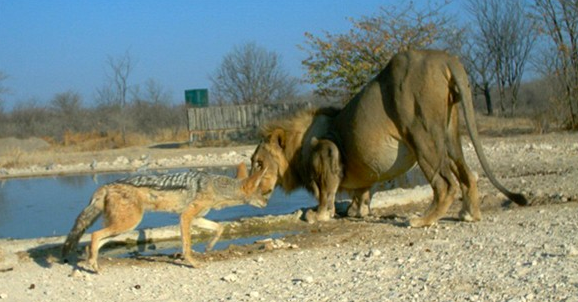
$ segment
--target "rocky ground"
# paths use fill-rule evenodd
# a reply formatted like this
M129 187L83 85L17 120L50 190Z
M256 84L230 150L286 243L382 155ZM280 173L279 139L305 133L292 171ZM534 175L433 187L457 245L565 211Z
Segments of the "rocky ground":
M427 205L422 203L374 209L373 215L363 220L342 218L314 226L295 220L295 226L301 233L270 241L262 241L245 246L232 246L227 249L197 256L206 264L202 269L193 269L171 255L136 256L131 258L102 257L103 273L94 274L84 269L82 260L78 267L62 262L51 253L38 255L20 251L18 263L3 267L0 273L0 299L7 301L238 301L578 301L578 185L578 133L555 133L551 134L483 138L486 154L497 177L510 189L523 192L533 201L530 207L519 207L506 201L491 186L481 170L471 147L466 143L467 162L480 174L479 182L484 220L475 224L456 221L459 202L437 226L423 229L407 228L407 217L421 213ZM223 164L222 153L233 162L248 159L252 146L233 150L226 149L213 153L217 164ZM145 156L149 150L134 150L134 158L125 155L128 161ZM202 152L191 156L199 160L211 157ZM156 160L161 158L151 152L150 158ZM65 166L74 162L69 155ZM183 152L174 158L188 155ZM0 254L0 261L8 256ZM386 197L378 193L377 199ZM11 169L8 174L19 172ZM82 160L77 163L91 164Z

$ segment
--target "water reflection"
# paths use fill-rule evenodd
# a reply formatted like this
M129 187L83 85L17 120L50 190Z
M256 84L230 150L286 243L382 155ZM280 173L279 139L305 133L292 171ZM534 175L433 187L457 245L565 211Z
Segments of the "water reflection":
M0 185L0 238L34 238L48 236L66 235L70 230L77 216L88 203L90 198L95 190L102 185L130 175L130 173L111 173L109 174L65 176L54 177L4 180ZM206 218L217 221L229 221L245 217L289 214L301 208L316 206L316 202L312 196L304 190L299 190L287 195L277 188L272 196L267 207L262 209L246 205L210 211ZM412 187L418 184L427 183L419 169L413 169L409 172L393 181L385 182L374 187L374 191L389 189L395 187ZM179 221L178 215L172 213L150 212L145 214L141 223L136 229L140 229L170 225L177 225ZM236 170L231 167L227 168L217 167L215 168L204 168L207 172L234 176ZM87 232L89 233L101 227L101 221L97 221ZM336 200L348 199L347 194L340 194ZM186 171L185 169L169 171L174 172ZM152 171L147 173L160 173Z
M70 230L77 216L88 203L93 193L99 186L130 175L129 173L112 173L110 174L65 176L41 178L19 179L6 180L0 188L0 238L33 238L47 236L66 235ZM264 209L252 207L247 205L210 211L206 218L217 221L234 220L242 217L272 215L277 215L291 213L300 208L312 206L316 204L314 199L306 191L300 190L288 196L276 191L271 198L268 206ZM151 212L146 213L138 229L178 224L178 215L173 213ZM232 168L205 168L208 172L233 176L236 171ZM101 221L97 221L87 232L91 232L101 227ZM170 171L177 172L182 170Z

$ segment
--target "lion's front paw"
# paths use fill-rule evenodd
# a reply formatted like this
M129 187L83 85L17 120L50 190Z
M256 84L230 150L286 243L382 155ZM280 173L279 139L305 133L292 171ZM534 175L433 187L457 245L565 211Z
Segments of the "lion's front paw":
M478 212L476 216L476 213L472 214L468 211L463 210L459 212L459 216L460 220L467 222L476 222L481 220L481 214L479 213Z
M313 224L317 222L317 213L311 209L307 211L305 215L305 219L308 223Z
M311 209L306 212L305 217L306 221L311 224L322 221L329 221L331 218L329 211L317 212Z
M418 228L427 227L432 225L435 224L435 221L432 222L424 218L420 217L410 218L409 223L410 227L414 228Z
M370 209L368 205L359 205L355 203L351 203L348 209L347 210L347 216L350 217L355 217L360 218L367 217L370 213Z
M350 217L356 217L358 214L359 207L358 206L355 202L352 202L347 209L347 216Z

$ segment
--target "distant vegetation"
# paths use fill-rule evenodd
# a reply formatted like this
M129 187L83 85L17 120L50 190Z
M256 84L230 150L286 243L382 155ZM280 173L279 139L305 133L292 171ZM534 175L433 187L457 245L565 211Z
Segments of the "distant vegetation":
M73 92L65 92L54 97L49 106L43 106L33 103L21 104L8 113L0 113L0 137L10 137L25 138L34 136L43 138L54 144L69 146L83 144L90 140L89 149L101 149L116 148L133 145L138 145L148 142L185 140L188 136L186 125L186 113L184 104L176 106L168 103L156 103L140 99L131 101L122 111L118 104L101 104L94 107L86 107L82 105L81 96ZM129 135L123 136L121 129L124 128Z
M417 10L411 1L398 7L384 6L373 15L351 20L352 29L345 33L324 32L321 36L305 33L305 42L298 47L309 56L302 62L307 72L304 81L314 86L313 92L299 92L298 80L285 73L279 55L258 46L253 42L233 47L210 78L212 85L212 105L302 101L346 103L372 77L385 66L393 54L406 49L438 48L445 49L460 56L469 73L478 112L486 115L513 119L523 117L533 121L534 131L539 133L555 129L578 129L578 6L574 0L468 0L463 13L470 18L467 25L460 25L448 12L448 7L462 4L443 1L440 5L428 3L428 9ZM63 145L84 145L88 149L116 148L155 141L187 140L185 104L176 105L160 84L152 79L139 86L132 82L131 74L136 62L128 52L118 57L109 56L105 62L107 81L96 89L95 98L87 102L73 90L55 94L46 106L33 101L20 103L9 112L2 109L3 99L11 90L5 85L8 75L0 70L0 137L42 137L54 144Z

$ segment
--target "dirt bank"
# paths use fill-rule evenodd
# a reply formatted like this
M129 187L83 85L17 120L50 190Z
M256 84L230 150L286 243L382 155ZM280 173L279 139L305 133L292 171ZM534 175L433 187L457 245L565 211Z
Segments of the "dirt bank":
M372 217L362 220L343 218L311 226L301 222L303 233L289 236L274 242L264 242L198 255L206 263L204 268L192 269L170 255L135 256L131 258L102 257L103 274L96 275L60 261L56 256L18 253L19 260L12 265L3 267L0 273L0 299L8 301L68 301L73 299L125 301L352 301L578 301L578 210L578 134L557 133L538 136L528 135L483 139L486 154L495 173L505 186L526 193L532 201L532 207L519 207L506 202L489 183L481 171L472 148L466 144L466 160L480 175L479 184L482 197L484 220L477 223L463 223L455 220L458 202L438 225L425 229L411 229L406 226L407 217L421 213L426 204L410 204L374 210ZM248 155L242 151L234 151L246 160ZM148 149L135 151L140 155ZM4 253L0 260L11 256Z

